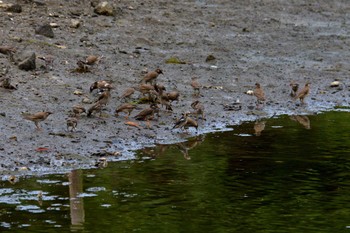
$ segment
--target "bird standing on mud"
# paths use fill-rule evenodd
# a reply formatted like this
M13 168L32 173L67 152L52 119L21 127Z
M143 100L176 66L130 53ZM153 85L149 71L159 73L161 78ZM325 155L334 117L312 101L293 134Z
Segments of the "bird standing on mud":
M196 119L198 122L198 115L201 115L202 119L202 120L206 120L204 116L204 105L198 100L194 101L191 105L191 106L195 111L191 114L195 114L196 115Z
M294 98L296 96L299 86L299 84L294 82L293 80L290 84L291 90L290 96Z
M95 102L89 109L87 115L88 117L91 116L94 111L99 112L101 118L102 112L103 107L107 105L111 96L110 92L111 91L107 90L103 92Z
M143 83L149 83L153 84L154 80L155 81L159 74L163 74L162 70L158 68L154 71L148 72L143 78L141 81Z
M159 111L159 107L155 104L151 104L150 107L143 110L134 117L137 121L138 120L146 121L148 128L150 128L150 124L149 120L153 119L155 113L159 114L158 113Z
M255 86L255 88L253 92L254 95L257 99L257 108L261 109L266 99L265 98L265 94L262 88L261 87L260 83L256 83Z
M46 120L48 116L52 114L52 112L46 111L42 112L40 112L33 114L26 113L22 113L22 117L27 120L33 121L34 122L37 129L37 130L41 130L41 127L39 126L39 122Z
M115 116L119 116L119 112L123 112L127 114L127 116L125 116L126 121L127 120L131 113L134 109L136 106L133 104L127 103L125 103L123 104L117 108L115 112Z
M79 105L74 105L72 109L74 114L74 117L80 117L81 114L86 112L86 110L83 106Z
M74 117L70 117L72 118L68 118L66 122L67 126L67 131L69 131L74 132L72 131L76 130L77 125L78 123L78 119Z
M307 95L309 94L310 90L310 84L311 83L307 82L302 90L296 95L294 99L296 100L299 99L302 105L304 104L304 100Z
M120 97L121 99L125 99L129 97L134 94L135 90L135 88L131 87L126 89L125 90L121 96Z
M186 124L188 120L188 116L190 113L191 112L186 112L184 113L183 113L181 118L176 122L172 129L180 128L184 128L184 127Z
M198 77L194 76L193 76L191 80L191 85L194 91L194 96L199 96L200 94L201 85L198 80Z
M97 81L93 83L90 87L90 92L91 92L96 89L101 90L111 90L113 88L111 84L111 83L108 82L104 80L99 80L101 81Z

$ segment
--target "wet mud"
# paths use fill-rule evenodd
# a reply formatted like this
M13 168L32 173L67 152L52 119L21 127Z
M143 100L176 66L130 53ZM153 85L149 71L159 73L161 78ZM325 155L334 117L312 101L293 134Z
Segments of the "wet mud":
M0 46L11 46L15 51L0 53L0 80L8 78L15 89L0 87L0 174L62 172L73 169L94 167L101 157L111 160L133 159L133 150L159 144L183 141L187 138L215 131L226 130L227 126L239 124L244 121L253 121L283 114L294 115L310 115L340 107L348 107L350 98L349 89L349 29L349 4L345 1L278 1L235 1L221 0L207 1L203 0L187 1L113 1L114 16L101 15L94 12L95 1L4 1L0 2ZM151 121L151 129L145 123L132 118L149 104L140 102L141 95L138 91L126 100L119 98L126 88L138 86L145 73L161 67L164 74L158 76L157 83L162 83L168 91L180 91L180 99L172 104L173 112L167 112L163 106L159 117ZM97 95L97 91L89 92L90 85L97 80L109 80L115 88L111 90L111 99L100 115L94 113L91 118L82 113L75 131L71 132L67 130L66 120L71 113L72 106L79 104L88 109ZM198 119L198 131L191 128L186 132L179 129L172 130L174 123L185 111L192 111L190 104L198 98L205 107L205 120ZM311 83L311 89L303 105L290 97L290 81L298 82L301 89L307 81ZM126 102L138 103L129 120L141 126L139 128L125 123L124 113L114 117L115 108ZM33 122L23 119L21 112L35 113L40 111L54 112L46 120L39 123L43 130L37 130ZM255 96L246 94L257 82L261 84L267 98L262 108L257 108ZM35 53L35 69L26 71L19 65L26 55ZM76 62L83 61L91 54L101 57L98 63L79 67ZM197 76L202 86L200 95L196 97L190 84L192 76ZM38 34L37 28L50 24L54 36ZM21 6L21 13L13 12L5 5L17 3ZM333 81L339 81L339 85L331 87Z

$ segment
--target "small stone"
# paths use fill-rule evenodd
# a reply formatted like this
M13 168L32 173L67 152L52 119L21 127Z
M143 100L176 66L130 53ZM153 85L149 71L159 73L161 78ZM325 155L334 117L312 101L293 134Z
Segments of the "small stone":
M333 81L330 86L333 87L338 87L340 84L340 82L338 81Z
M54 38L54 33L51 26L49 25L51 24L45 24L43 25L38 27L35 31L36 34L51 38Z
M115 10L112 4L106 1L100 3L95 7L94 12L100 15L113 16L115 15Z
M18 65L19 69L27 71L34 70L36 69L36 56L34 52L32 54L21 61Z
M9 12L16 13L20 13L22 12L22 8L21 5L17 4L11 4L6 10Z
M212 61L216 59L216 57L210 54L210 55L207 56L206 61L207 62L208 62Z
M74 19L73 20L72 18L70 27L73 28L79 28L80 26L80 22L81 24L80 20Z
M49 25L53 28L58 28L60 26L56 23L50 23Z
M83 92L79 90L75 90L73 94L76 95L83 95Z
M93 103L92 102L90 99L85 97L85 98L82 99L82 103L89 104Z

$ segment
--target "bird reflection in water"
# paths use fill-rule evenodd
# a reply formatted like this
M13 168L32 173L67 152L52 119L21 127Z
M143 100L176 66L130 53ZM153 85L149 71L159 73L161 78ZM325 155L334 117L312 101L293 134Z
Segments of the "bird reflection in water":
M197 146L202 143L205 139L205 135L199 135L199 136L192 138L189 140L184 142L180 142L172 145L164 144L157 144L156 147L150 147L142 149L142 153L153 158L163 156L167 150L171 147L174 147L180 151L183 155L186 160L190 160L191 158L189 155L189 151Z
M254 125L254 132L255 136L260 136L262 131L266 128L265 127L266 121L263 121L257 120Z
M308 117L304 115L292 115L291 114L290 119L299 123L304 126L305 129L311 129L310 121Z

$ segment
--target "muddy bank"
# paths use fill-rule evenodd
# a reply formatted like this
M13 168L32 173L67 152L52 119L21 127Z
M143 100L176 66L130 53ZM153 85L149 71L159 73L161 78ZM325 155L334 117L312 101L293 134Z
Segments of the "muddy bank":
M12 46L17 50L12 56L0 53L1 78L9 77L12 83L17 86L17 90L0 89L0 128L0 155L1 159L0 172L6 174L25 167L34 172L48 172L63 171L67 169L92 167L100 156L106 156L111 160L134 158L130 151L146 146L177 141L198 134L224 129L228 125L238 124L243 121L283 114L312 114L339 106L349 106L349 74L350 66L347 61L349 54L349 6L346 1L313 1L306 4L302 1L282 1L278 3L271 1L185 1L175 2L146 0L141 2L119 1L114 3L114 16L97 15L90 1L74 1L64 2L39 1L18 1L22 9L21 13L9 12L4 4L16 3L16 1L2 1L0 20L1 46ZM126 126L123 116L115 117L113 112L123 101L119 97L126 88L138 85L146 70L153 70L159 66L165 74L159 76L157 81L165 85L168 91L177 90L181 93L180 101L173 103L173 113L162 111L159 119L152 122L152 129L147 129L144 122L138 122L143 129ZM88 109L91 104L81 102L86 98L93 100L97 96L89 91L90 84L101 79L112 80L114 87L111 99L101 118L94 116L89 118L84 115L80 118L76 132L71 133L66 131L66 119L73 105L81 104ZM197 76L204 87L199 98L205 107L207 121L200 120L198 133L192 129L188 135L179 130L171 130L174 120L187 110L194 99L190 84L192 76ZM304 106L297 105L289 96L289 84L292 79L304 86L307 81L311 82L311 91ZM33 123L22 119L21 112L36 112L46 110L54 113L41 123L43 130L37 132ZM255 109L255 97L243 93L253 88L256 82L260 82L266 93L266 106L261 110ZM103 56L99 63L88 67L88 72L75 72L78 60L84 60L89 55ZM35 52L36 69L28 71L21 70L18 65L21 58ZM48 23L52 26L53 37L38 34L37 28ZM233 104L238 98L243 106L239 111L225 111L223 106ZM182 64L167 63L167 59L177 57ZM149 105L138 104L133 116ZM333 88L329 84L335 80L340 81L341 86ZM129 101L138 101L139 93L135 93ZM45 62L40 57L52 58L52 62ZM207 61L209 55L214 56L213 60ZM112 156L104 154L118 152Z

